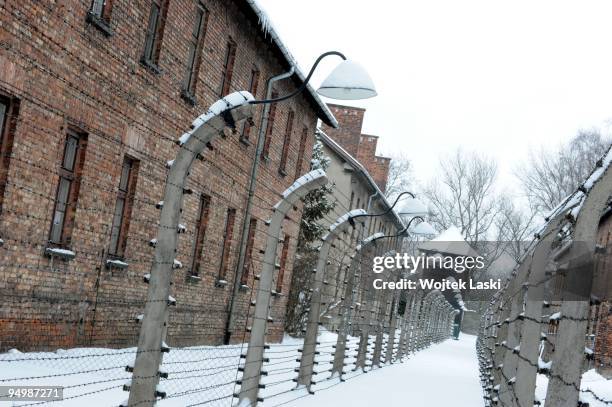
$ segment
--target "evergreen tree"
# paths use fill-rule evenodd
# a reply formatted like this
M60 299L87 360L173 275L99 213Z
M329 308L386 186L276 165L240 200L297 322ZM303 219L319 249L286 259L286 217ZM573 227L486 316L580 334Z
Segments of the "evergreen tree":
M317 255L317 249L320 244L320 240L326 229L325 223L320 221L335 208L335 202L329 199L332 192L333 185L327 184L310 192L305 196L296 255L293 268L291 287L288 298L287 313L285 320L285 330L290 334L297 336L302 336L306 323L310 301L310 293L308 289L311 285L313 275L312 271L316 265ZM326 171L331 160L324 154L323 145L318 138L313 147L311 163L311 170L321 169Z

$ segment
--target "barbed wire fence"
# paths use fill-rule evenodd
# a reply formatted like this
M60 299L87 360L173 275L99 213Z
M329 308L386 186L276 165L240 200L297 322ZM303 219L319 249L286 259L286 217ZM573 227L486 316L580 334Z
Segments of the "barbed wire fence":
M544 225L506 282L503 290L495 294L482 317L477 345L481 382L486 406L528 406L535 405L560 406L599 406L612 405L612 401L591 389L589 383L581 381L583 373L590 368L596 354L607 349L596 349L595 337L607 333L607 322L600 333L594 330L594 319L601 317L600 305L609 298L607 279L612 270L600 258L609 249L597 243L598 229L601 216L611 208L612 184L612 149L597 164L596 168L583 185L549 214Z
M252 390L245 383L255 383L256 399L272 405L281 405L312 392L331 387L371 370L404 359L407 355L448 337L451 325L439 316L452 312L443 301L431 302L440 295L414 296L410 310L397 316L398 296L372 291L370 277L372 256L383 254L390 244L374 244L363 253L355 249L357 242L342 235L335 236L325 263L345 272L341 278L331 278L333 271L327 270L312 283L332 290L321 295L321 303L339 322L334 331L345 331L343 354L338 352L340 335L316 332L328 321L319 313L313 313L308 326L317 327L312 341L270 345L269 331L283 332L280 304L257 314L257 304L282 303L284 295L273 288L278 266L276 250L256 250L250 260L254 273L247 287L248 312L239 320L245 327L241 345L208 346L223 334L227 308L220 303L203 304L197 297L200 293L175 277L191 254L183 245L164 258L152 257L162 241L154 230L170 231L177 239L194 241L196 214L182 213L179 220L160 221L160 212L169 207L169 201L138 196L134 196L134 215L130 221L146 230L129 238L139 247L125 271L119 263L106 263L106 252L78 249L79 267L61 259L60 253L51 253L48 261L28 262L24 257L39 253L46 231L31 230L29 234L10 228L3 232L1 243L4 288L0 321L3 331L3 349L16 349L0 355L0 384L10 385L53 385L65 387L63 405L178 405L231 405L242 392ZM178 205L194 191L205 191L220 201L236 207L230 198L206 185L197 177L174 181L167 173L178 165L142 151L146 186L165 185L181 197ZM51 208L57 197L51 190L41 189L26 179L10 179L6 185L9 199L22 199L27 204L19 211L6 207L2 209L41 224L49 220L36 217L27 205L44 205ZM85 217L74 228L79 234L96 239L86 220L115 214L110 203L91 200L61 203ZM26 173L59 175L57 169L20 152L10 152L11 168ZM77 174L74 179L91 191L119 192L110 181L117 174ZM123 142L83 124L91 142L86 154L108 160L95 143L109 144L123 150ZM273 214L286 206L282 222L297 229L299 221L287 215L302 197L288 198L307 182L303 178L283 195ZM19 94L40 114L60 115L62 110L32 94ZM267 219L257 218L266 227L255 230L264 241L280 243L283 235ZM255 194L255 206L263 213L270 213L268 195L278 196L271 186L262 185L266 192ZM15 125L46 138L56 136L35 122L17 118ZM260 368L257 374L245 376L249 351L262 354L250 360ZM227 117L211 125L214 135L225 133ZM199 150L183 144L192 161L202 159ZM173 138L146 127L164 143L177 144ZM248 344L257 325L265 327L259 334L260 344ZM342 227L365 230L364 223L352 224L348 215ZM205 161L212 171L226 172L213 160ZM26 286L21 274L23 270L37 279ZM164 269L163 273L131 271L148 267ZM214 152L226 160L232 160L222 148ZM338 202L347 200L338 189L333 189ZM51 400L16 405L54 404ZM339 301L334 292L351 293ZM130 401L127 397L138 392L145 395ZM154 295L150 287L166 287ZM272 287L262 280L272 275ZM150 324L155 325L157 333L150 335ZM103 277L111 283L100 289ZM138 359L150 361L139 368ZM126 277L139 285L125 284ZM0 80L3 86L10 89L10 83ZM308 391L295 385L301 381ZM102 233L111 233L106 224ZM337 219L324 219L334 225ZM159 275L169 277L160 283ZM140 391L144 382L149 390Z
M60 272L65 280L80 281L88 271L75 270L59 260L52 268L42 265L35 269L41 273L40 291L49 292L48 296L27 293L4 296L4 304L9 313L3 315L3 326L11 326L15 333L13 347L26 350L36 332L41 333L34 342L53 352L6 353L0 357L0 363L5 365L1 382L5 384L52 384L65 386L66 396L61 405L81 405L103 399L105 405L120 405L136 379L153 379L157 382L155 394L140 404L158 401L162 405L231 405L236 391L245 385L244 369L248 350L258 348L244 345L210 346L185 346L195 342L210 342L198 332L205 331L216 337L223 327L215 316L226 311L224 307L202 306L185 298L147 299L142 295L130 298L109 292L95 299L97 311L94 324L90 310L84 309L81 298L70 299L53 291L58 287L54 280L44 278L47 274ZM340 371L333 375L332 368L337 350L337 339L316 339L310 384L311 392L325 389L382 365L373 363L376 338L385 333L389 335L390 322L383 325L376 335L368 335L364 366L357 366L359 338L353 334L376 325L369 317L378 312L376 320L393 318L391 301L376 299L368 290L372 256L382 253L374 245L368 256L353 247L352 264L345 274L358 280L351 289L347 278L339 281L340 288L351 294L351 298L343 298L340 309L356 311L348 314L339 326L347 332ZM295 384L302 376L298 367L304 355L303 343L266 345L264 334L263 355L255 361L261 368L256 387L259 401L267 400L269 405L284 404L306 395ZM183 346L168 346L163 340L159 348L120 348L126 343L135 343L146 315L132 315L134 309L145 309L148 302L161 302L170 308L166 327L170 338ZM430 318L418 310L431 309L424 305L405 312L402 325L406 331L405 336L413 345L407 345L406 351L391 361L383 357L382 363L391 363L449 335L451 325L429 326L422 323ZM158 352L165 354L159 366L139 377L134 377L134 360L137 355ZM326 260L326 265L345 266L345 250L355 244L338 236L338 241ZM258 286L251 289L251 303L256 307L259 297L278 295L271 287L265 288L261 284L264 274L262 270ZM52 302L57 306L57 314L49 315L46 321L36 321L38 306ZM260 321L268 325L279 323L268 316L261 318L255 313L244 319L252 327ZM5 235L2 250L16 250L24 241ZM259 262L262 269L277 270L278 263L254 255L252 262ZM269 239L280 241L280 233L272 234L269 229L260 231ZM61 344L85 346L100 344L99 348L86 347L61 350ZM87 341L71 341L79 328ZM139 276L144 287L151 283L152 275ZM394 350L397 339L391 335L386 345ZM78 256L91 256L97 260L100 253L86 253L81 251ZM331 284L324 275L316 283L326 286ZM20 301L29 304L33 312L19 305ZM35 402L22 405L51 404L53 402ZM181 266L173 261L169 266L177 270ZM364 316L357 313L360 308L366 309L370 305ZM283 196L288 208L293 208L293 204ZM23 334L37 324L37 331ZM6 300L9 296L14 301L7 307ZM195 327L199 328L197 334L188 333ZM368 239L361 243L367 247ZM144 257L136 261L147 262Z

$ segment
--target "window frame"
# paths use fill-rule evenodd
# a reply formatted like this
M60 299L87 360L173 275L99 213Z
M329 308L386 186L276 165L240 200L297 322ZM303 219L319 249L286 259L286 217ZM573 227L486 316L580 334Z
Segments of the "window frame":
M235 62L237 50L237 43L230 37L226 44L226 50L224 60L223 68L221 85L219 97L222 98L228 94L231 88L231 84L232 80Z
M190 276L201 276L201 269L202 265L204 244L211 213L211 196L201 193L199 201L200 202L198 215L196 237L193 248L191 269L189 271Z
M236 218L236 209L229 207L226 212L225 222L223 236L223 241L221 253L221 260L219 266L218 276L218 280L227 280L227 273L229 268L230 260L231 243L232 243Z
M72 241L72 234L74 227L74 221L80 188L80 182L84 166L85 156L87 144L87 134L73 128L69 127L66 132L66 136L64 142L64 148L58 170L58 181L48 238L49 245L65 248L69 247ZM59 200L63 181L68 182L68 189L66 193L66 200L64 203L64 209L58 238L55 240L55 223L58 207L61 203ZM76 140L76 145L71 168L65 168L66 156L70 140Z
M108 255L116 259L123 259L125 256L125 252L131 217L137 182L139 165L139 161L128 155L124 155L122 164L115 208L115 212L113 212L113 221L111 225L111 239L109 243ZM116 240L113 249L113 230L117 227L115 223L117 206L120 200L123 202ZM124 179L125 165L129 165L127 179ZM125 188L121 188L125 182Z
M203 1L199 0L196 3L196 20L193 26L193 30L189 36L189 42L188 47L186 76L181 94L190 104L195 104L195 95L201 63L203 46L206 35L208 24L209 12Z
M249 228L247 234L247 244L246 246L244 263L242 272L241 273L241 285L245 286L248 284L248 280L249 274L251 270L251 264L252 256L254 248L255 237L257 230L257 217L251 217L249 224Z
M143 54L141 61L146 67L153 69L157 73L161 72L158 67L161 48L169 0L151 0L151 5L147 24ZM157 16L153 20L154 11L157 10Z
M254 66L251 71L251 75L249 85L249 92L257 99L256 93L257 95L258 86L260 78L260 72L258 68ZM241 141L247 144L251 144L249 140L251 128L254 127L249 120L245 120L240 138L240 142Z
M295 119L295 112L291 108L287 115L287 121L280 158L279 163L279 167L278 171L281 176L287 176L286 168L292 136L294 119Z
M19 113L19 99L0 94L0 104L5 106L1 119L0 126L0 213L2 213L4 202L4 197L8 180L12 152L14 143L14 139L16 127L16 119Z
M265 161L269 161L269 152L273 134L274 126L277 110L277 103L272 103L269 107L268 116L266 128L264 139L264 143L261 154L261 159ZM275 89L271 93L271 99L274 99L278 97L278 93Z
M303 166L305 150L309 132L309 128L304 125L302 129L302 133L300 137L300 141L296 166L296 171L294 179L299 178L302 174L302 166Z

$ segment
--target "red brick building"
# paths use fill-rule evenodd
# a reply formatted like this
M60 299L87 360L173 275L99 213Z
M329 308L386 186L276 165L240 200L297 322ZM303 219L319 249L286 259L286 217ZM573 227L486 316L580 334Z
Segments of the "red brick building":
M363 134L362 128L365 109L356 107L328 104L329 107L337 119L339 124L337 128L329 126L323 125L322 130L362 164L375 181L381 190L385 193L391 159L386 157L376 155L378 136Z
M156 205L163 195L167 161L173 159L178 148L175 142L197 116L218 98L236 90L248 90L263 99L268 77L287 71L293 61L274 31L261 29L266 19L253 1L189 0L111 0L44 2L33 0L8 0L0 2L0 121L1 134L0 199L0 350L92 346L134 346L148 285L142 279L150 269L153 251L149 241L156 236L159 211ZM186 233L180 235L177 256L185 267L174 272L171 291L178 304L170 310L168 341L171 346L222 342L234 278L240 277L246 285L237 298L238 325L244 329L266 238L265 222L283 190L307 170L317 119L334 126L332 115L310 89L301 96L273 106L257 185L245 270L235 271L248 183L258 130L257 125L240 126L233 135L217 138L193 168L187 185L193 193L184 196L182 218ZM301 211L297 207L283 225L287 237L278 249L283 255L281 294L288 291ZM282 294L272 299L271 339L281 338L286 297ZM296 88L304 77L300 73L274 90L282 95ZM232 340L245 340L243 329ZM260 108L253 119L258 124Z

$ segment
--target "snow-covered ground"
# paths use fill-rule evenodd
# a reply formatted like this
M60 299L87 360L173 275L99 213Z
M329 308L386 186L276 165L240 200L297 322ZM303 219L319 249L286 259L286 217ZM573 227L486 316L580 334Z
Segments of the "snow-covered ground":
M281 344L273 344L264 354L270 360L263 366L268 375L261 378L265 388L258 394L265 399L261 407L287 406L304 407L344 406L359 407L408 405L434 407L477 407L483 405L478 373L474 336L462 335L459 341L448 340L413 355L403 363L384 366L365 373L353 371L358 339L349 337L344 382L330 374L336 335L322 329L317 350L321 353L316 357L314 395L309 395L305 389L296 389L295 379L302 340L286 336ZM124 367L133 363L135 348L119 349L82 348L47 352L20 353L16 351L0 355L0 385L28 385L65 386L64 401L44 404L49 406L86 407L106 407L117 406L127 398L128 393L122 389L132 376ZM160 386L169 396L156 404L161 407L211 406L217 407L236 405L236 399L231 396L240 389L234 382L242 375L236 370L241 361L240 354L246 352L247 344L225 346L204 346L184 348L174 348L164 356L163 371L168 372L168 378L161 379ZM603 399L612 399L612 383L593 371L583 374L582 389L590 389ZM545 376L539 374L536 395L540 400L545 397L547 381ZM580 399L595 407L604 406L589 393L583 392ZM23 406L29 403L0 402L0 406ZM369 348L371 353L374 340L372 335Z
M16 350L0 355L0 385L45 386L64 386L64 401L42 405L76 407L106 407L117 406L127 399L128 394L122 387L129 382L132 374L126 371L126 366L133 365L136 348L116 349L92 348L79 348L52 352L36 352L22 353ZM167 392L167 397L156 404L161 407L180 407L201 405L220 407L228 407L237 402L233 395L241 389L235 383L241 376L237 369L242 360L239 355L246 353L247 344L224 346L202 346L183 348L172 348L170 352L165 354L161 370L168 373L168 378L161 379L159 389ZM297 350L302 347L303 340L286 336L281 344L272 344L264 355L270 360L263 365L267 375L261 379L265 387L258 394L265 399L263 406L272 406L288 402L298 397L309 396L305 389L296 389L295 379L301 353ZM314 391L340 381L336 378L330 379L331 362L337 336L322 329L318 339L315 373L314 380L323 382L313 386ZM353 373L358 338L348 338L345 370L349 378ZM32 405L36 403L13 403L0 401L0 406L17 406Z
M611 405L608 403L601 400L612 400L612 380L607 380L593 369L592 369L582 374L580 401L587 404L591 407L605 407ZM540 401L542 407L546 405L545 399L547 390L548 378L542 374L538 374L536 385L536 400Z
M297 400L287 406L304 407L349 406L353 407L390 406L464 407L477 407L483 405L475 348L476 337L462 334L459 341L449 340L431 347L411 356L407 361L384 367L359 376L326 390L315 393L315 395Z

